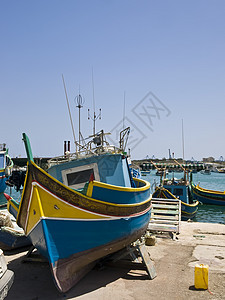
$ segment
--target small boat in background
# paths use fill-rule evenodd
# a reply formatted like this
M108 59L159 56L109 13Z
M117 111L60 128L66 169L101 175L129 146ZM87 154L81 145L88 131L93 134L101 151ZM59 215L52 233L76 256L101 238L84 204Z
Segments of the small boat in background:
M190 192L189 185L185 182L181 180L179 181L170 181L164 182L163 186L156 187L155 191L152 195L153 198L176 199L179 199L181 202L181 219L182 221L186 221L194 218L197 212L199 204L199 201L195 201L192 197Z
M17 224L24 229L26 235L30 238L33 245L49 262L55 283L60 292L66 292L82 278L95 264L99 259L124 248L141 237L146 231L151 216L151 204L150 183L146 181L132 177L124 150L110 145L106 140L104 132L100 131L89 138L84 145L78 144L78 149L74 154L66 150L64 155L49 160L47 172L37 166L34 162L29 140L25 133L23 137L28 159L27 171L21 200L19 205L11 198L8 203L8 209L17 219Z
M221 173L225 173L225 168L216 168L216 172Z
M149 170L141 170L141 175L144 176L150 175L151 171Z
M194 218L198 210L199 203L200 202L194 199L191 192L191 188L189 178L189 172L178 162L174 159L175 162L180 166L184 173L184 177L180 179L176 179L176 178L169 179L164 177L161 182L159 187L156 187L155 191L152 196L154 198L177 199L181 200L181 220L186 221Z
M31 242L29 238L25 236L24 230L17 225L16 220L13 215L10 214L7 209L4 209L0 210L0 249L5 250L12 250L24 247L31 245ZM9 197L7 194L6 197L8 196Z
M193 197L204 204L219 205L225 205L225 192L206 189L199 186L199 184L195 185L192 181L191 183L191 189Z
M1 200L5 200L5 199L3 194L6 188L6 181L7 179L11 174L13 166L13 162L11 158L8 153L8 149L6 148L6 144L0 144L0 196Z
M204 169L200 171L201 174L206 175L211 175L211 171L208 169Z

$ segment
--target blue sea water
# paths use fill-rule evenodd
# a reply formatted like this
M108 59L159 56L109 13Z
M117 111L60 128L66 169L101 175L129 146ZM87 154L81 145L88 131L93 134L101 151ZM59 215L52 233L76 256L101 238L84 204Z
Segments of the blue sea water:
M193 221L198 222L218 223L225 224L225 206L205 205L200 205L196 216ZM195 184L199 183L201 187L219 191L225 191L225 173L218 173L212 172L211 175L204 175L199 172L194 174L193 175L193 181ZM154 192L155 187L156 183L158 186L160 182L160 176L155 175L156 172L153 170L150 174L141 178L150 182L151 186L151 191ZM5 192L14 198L15 200L19 200L22 192L16 192L14 188L7 187ZM184 173L179 173L173 172L175 173L169 173L168 176L170 178L174 177L178 179L182 178ZM6 203L5 197L0 194L0 205Z
M225 206L207 205L201 204L199 207L196 217L192 221L199 222L216 223L225 224ZM213 190L221 191L225 191L225 173L219 173L213 172L209 175L204 175L199 172L193 174L193 182L200 185L201 187ZM160 176L156 176L153 169L150 174L141 178L150 182L152 191L153 192L156 184L159 185L160 181ZM170 178L174 177L178 179L183 178L183 173L173 172L175 173L169 173L168 176Z

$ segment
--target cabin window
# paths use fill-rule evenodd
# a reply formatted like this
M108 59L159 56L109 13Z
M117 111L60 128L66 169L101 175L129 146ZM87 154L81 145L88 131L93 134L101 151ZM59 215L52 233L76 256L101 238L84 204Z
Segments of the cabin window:
M88 182L92 174L94 175L94 179L99 181L100 180L99 176L98 167L96 163L88 165L86 165L72 168L64 170L62 170L62 173L63 183L68 186L75 189L79 189L83 188L86 182Z
M177 196L183 196L183 189L177 188L174 189L174 194Z

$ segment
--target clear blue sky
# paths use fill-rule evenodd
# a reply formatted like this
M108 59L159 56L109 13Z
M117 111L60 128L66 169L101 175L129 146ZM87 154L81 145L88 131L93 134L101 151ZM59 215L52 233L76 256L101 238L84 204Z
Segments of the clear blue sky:
M0 143L7 143L11 156L26 156L22 140L22 132L26 132L30 139L34 156L53 156L63 154L63 140L73 140L62 80L64 76L77 136L78 136L78 113L74 100L79 91L85 99L81 123L84 137L92 132L92 122L87 120L87 108L93 109L93 94L92 73L93 69L95 110L102 109L102 119L97 122L97 130L112 131L112 140L116 141L118 130L123 126L123 115L125 125L132 128L130 143L132 158L140 159L154 156L159 158L168 157L168 149L175 153L175 157L182 157L182 118L184 123L185 159L199 159L210 156L217 158L225 155L224 119L225 107L225 1L190 0L186 1L116 0L112 1L98 0L41 0L37 1L23 0L6 1L0 0L0 82L1 120Z

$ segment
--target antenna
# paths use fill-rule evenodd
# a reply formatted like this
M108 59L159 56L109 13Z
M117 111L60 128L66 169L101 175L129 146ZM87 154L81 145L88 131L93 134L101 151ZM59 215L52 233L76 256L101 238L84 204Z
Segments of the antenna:
M76 154L77 152L77 144L75 136L75 133L72 120L70 109L69 104L67 93L65 83L63 74L62 73L62 78L65 92L67 103L69 114L71 124L74 140L74 141L76 148Z
M95 124L98 119L101 119L101 108L99 109L99 113L97 116L94 110L93 117L93 119L90 114L90 109L88 109L88 121L90 118L93 122L93 134L95 137L95 130L96 132L95 128Z
M76 96L74 100L77 102L76 108L77 106L79 110L79 149L80 151L81 140L80 142L81 137L81 133L80 118L80 111L83 106L84 102L85 102L79 92L78 96Z
M184 133L183 122L183 118L182 120L182 142L183 156L183 161L184 159Z
M126 94L124 90L124 101L123 114L123 129L125 129L125 98Z
M95 108L95 104L94 89L93 71L93 67L92 70L92 79L93 95L93 111L94 109L93 115L93 119L90 114L90 109L88 109L88 121L90 118L93 122L93 135L95 136L96 129L95 128L95 124L97 120L97 119L101 119L101 108L99 109L99 113L100 114L96 115Z

